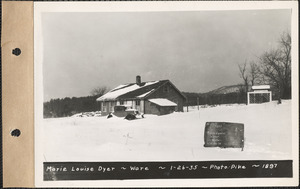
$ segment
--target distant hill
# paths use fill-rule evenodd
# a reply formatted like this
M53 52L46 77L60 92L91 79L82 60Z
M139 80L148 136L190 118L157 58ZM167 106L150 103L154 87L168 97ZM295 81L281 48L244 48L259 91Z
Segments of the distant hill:
M237 93L242 92L240 91L244 89L242 88L246 88L244 86L239 84L239 85L224 86L217 89L213 90L209 92L206 93L209 94L222 94ZM249 90L251 87L250 85Z
M224 86L221 87L208 92L201 93L189 92L182 92L185 94L195 96L211 95L216 94L214 95L221 94L225 94L236 93L240 93L244 87L243 85L239 84L236 85ZM247 91L250 91L251 87L252 86L249 86L249 90Z
M246 103L247 99L246 100L247 96L246 94L244 89L243 91L244 86L240 84L236 84L238 85L224 86L219 88L205 93L199 93L183 92L183 93L187 98L187 104L190 105L195 105L200 104L198 105L210 104L208 105L216 104L220 104L241 103Z
M208 92L204 93L183 92L182 92L187 98L187 105L198 105L196 104L202 105L207 104L211 105L216 104L221 104L242 103L246 103L247 101L247 94L245 88L242 84L238 84L236 85L224 86ZM278 97L278 91L271 87L272 95L272 99L277 101ZM251 91L251 86L249 86L248 91Z

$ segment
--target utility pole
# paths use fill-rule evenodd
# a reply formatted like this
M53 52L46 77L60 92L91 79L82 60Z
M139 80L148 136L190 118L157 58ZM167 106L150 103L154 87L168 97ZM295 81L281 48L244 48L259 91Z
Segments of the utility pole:
M199 111L199 97L197 97L197 105Z

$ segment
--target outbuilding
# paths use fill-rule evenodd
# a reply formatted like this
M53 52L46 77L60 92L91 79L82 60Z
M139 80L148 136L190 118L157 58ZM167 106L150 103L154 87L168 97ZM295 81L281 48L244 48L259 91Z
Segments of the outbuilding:
M248 91L247 98L248 104L258 104L267 102L271 102L272 100L272 94L271 90L270 85L256 85L251 87L251 91L249 93Z

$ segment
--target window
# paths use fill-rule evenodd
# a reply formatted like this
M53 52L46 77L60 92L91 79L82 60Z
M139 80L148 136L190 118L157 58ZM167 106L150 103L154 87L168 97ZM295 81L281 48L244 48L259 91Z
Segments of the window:
M136 100L136 105L139 106L140 104L140 100Z
M114 111L115 102L113 101L111 101L109 105L109 111L112 112Z
M106 102L102 102L102 111L105 112L106 112Z
M124 101L122 100L120 100L120 105L124 105Z

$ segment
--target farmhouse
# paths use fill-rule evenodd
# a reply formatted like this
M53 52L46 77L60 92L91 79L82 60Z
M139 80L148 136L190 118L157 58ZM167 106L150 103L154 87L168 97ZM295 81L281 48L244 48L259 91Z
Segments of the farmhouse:
M183 105L186 99L186 97L168 80L151 81L147 82L141 82L141 77L136 75L136 82L127 84L120 85L97 99L100 103L102 114L106 115L114 111L114 107L121 105L125 106L131 109L135 109L141 113L148 114L163 115L171 113L175 111L183 111Z

